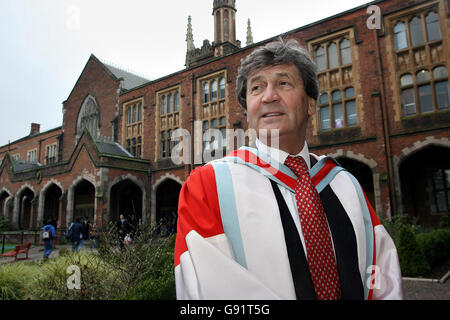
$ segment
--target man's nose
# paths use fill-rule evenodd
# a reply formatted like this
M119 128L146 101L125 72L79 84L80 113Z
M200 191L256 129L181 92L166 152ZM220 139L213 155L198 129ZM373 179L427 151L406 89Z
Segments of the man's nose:
M273 85L269 84L266 88L263 95L262 102L265 103L270 103L279 101L280 98L278 93L276 89Z

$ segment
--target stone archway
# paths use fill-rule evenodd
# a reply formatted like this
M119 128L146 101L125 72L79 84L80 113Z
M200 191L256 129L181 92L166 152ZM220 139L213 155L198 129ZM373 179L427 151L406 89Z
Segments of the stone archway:
M93 214L93 220L91 220L92 225L95 226L97 217L96 216L97 200L95 196L96 192L95 186L96 186L94 178L87 174L83 174L76 178L68 190L66 214L66 218L65 223L68 226L77 216L77 214L88 215L90 218ZM88 187L92 191L91 186L93 189L93 195L87 191L83 189L83 186ZM83 195L82 197L83 192L85 196L84 199L84 206L83 203ZM78 198L76 198L77 191L79 191ZM81 183L82 183L82 187L78 188ZM78 213L76 210L77 206L79 210ZM75 201L78 201L78 205L76 205ZM91 202L86 201L90 198ZM93 208L92 205L92 197L93 199Z
M170 178L165 178L167 179L162 180L154 187L155 191L155 215L154 215L156 224L161 235L165 236L170 234L176 232L176 222L178 210L178 202L179 194L181 190L182 184L175 180Z
M0 190L0 216L3 216L4 218L10 220L9 213L7 206L7 203L11 196L11 193L6 189L4 188Z
M32 227L33 211L33 205L34 205L33 201L35 197L34 193L29 187L25 187L20 191L16 197L17 213L17 224L18 229L23 230L27 230Z
M144 195L142 188L140 186L130 179L125 179L116 183L110 188L109 199L109 222L113 223L119 220L119 214L123 214L126 219L135 227L143 223Z
M73 214L74 218L80 217L81 218L87 218L92 224L95 220L95 187L92 183L87 180L83 179L75 186L74 191L73 210Z
M398 174L400 181L400 187L402 191L400 200L402 204L403 213L416 218L421 225L428 227L438 227L441 216L450 212L450 164L448 160L450 157L450 148L431 144L412 153L408 157L403 159L398 168Z
M393 157L393 165L395 185L395 193L397 201L397 212L400 214L405 213L404 204L402 200L403 198L403 193L400 175L400 167L405 160L411 156L425 148L435 146L435 147L450 148L450 140L447 138L436 138L433 136L429 136L424 139L426 140L418 141L414 142L412 145L406 146L402 150L401 155Z
M38 217L37 221L38 225L42 225L45 220L51 220L56 221L60 226L63 221L60 221L61 215L61 199L64 193L64 189L60 183L52 178L42 189L40 193L39 200L38 213Z

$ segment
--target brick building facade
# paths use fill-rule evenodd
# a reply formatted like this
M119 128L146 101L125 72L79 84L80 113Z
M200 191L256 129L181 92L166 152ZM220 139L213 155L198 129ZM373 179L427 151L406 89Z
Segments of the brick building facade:
M91 56L63 107L63 126L43 133L39 133L39 125L33 124L30 135L0 148L0 212L10 220L17 229L28 229L40 226L44 218L56 219L63 227L77 215L86 215L100 227L118 219L119 213L124 213L137 222L150 223L173 220L180 188L192 170L212 156L220 156L226 142L229 148L240 146L234 133L247 131L246 117L236 98L236 76L240 60L257 47L274 39L252 43L250 29L245 47L236 39L235 18L236 12L235 0L214 0L213 5L214 27L214 42L204 41L201 48L194 47L190 16L188 21L186 69L156 80L150 81L108 65ZM418 218L423 225L435 225L442 215L450 213L450 101L448 84L450 20L449 1L443 0L376 1L285 33L283 37L296 39L310 51L318 66L321 93L317 112L310 121L307 140L312 153L332 155L359 179L379 216L384 217L405 213ZM184 164L173 160L174 146L183 146ZM208 128L220 133L231 132L226 140L217 135L208 141ZM182 131L182 141L175 137Z

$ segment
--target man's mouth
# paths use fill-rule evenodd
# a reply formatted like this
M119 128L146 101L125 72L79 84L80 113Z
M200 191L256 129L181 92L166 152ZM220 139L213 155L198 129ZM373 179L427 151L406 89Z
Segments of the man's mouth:
M276 117L284 115L283 113L277 112L273 112L264 114L263 115L262 117L265 118Z

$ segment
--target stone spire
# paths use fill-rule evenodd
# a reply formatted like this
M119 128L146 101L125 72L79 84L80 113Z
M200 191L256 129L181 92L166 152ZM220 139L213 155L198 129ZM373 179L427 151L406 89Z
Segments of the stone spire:
M193 35L191 20L191 16L188 16L188 22L186 38L187 46L187 52L189 52L195 50Z
M246 45L249 46L247 45L252 45L254 43L253 40L252 32L251 28L251 24L250 19L248 19L247 26L247 32Z

